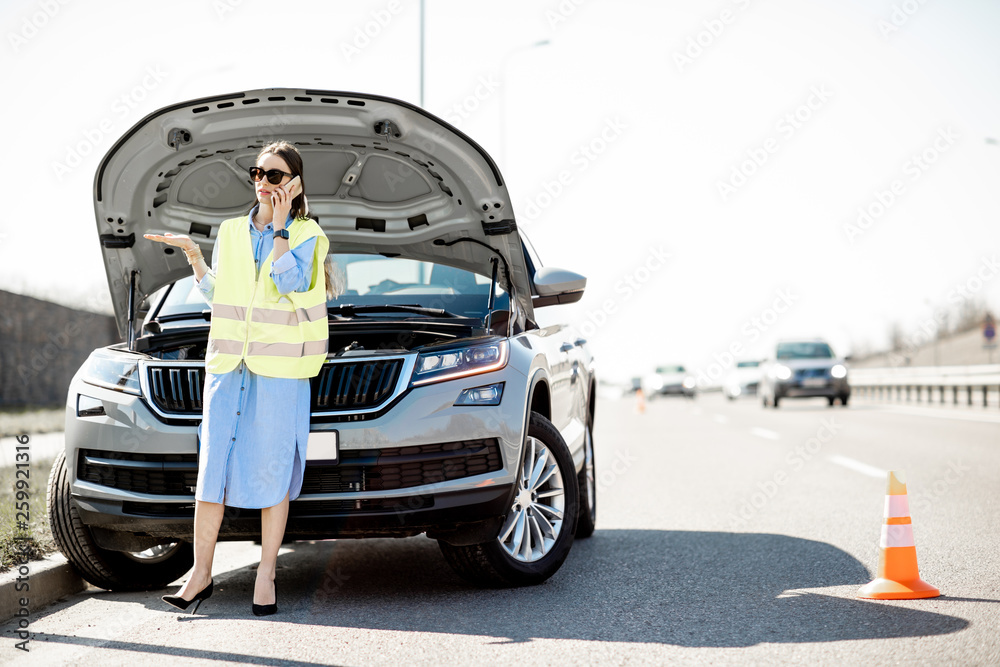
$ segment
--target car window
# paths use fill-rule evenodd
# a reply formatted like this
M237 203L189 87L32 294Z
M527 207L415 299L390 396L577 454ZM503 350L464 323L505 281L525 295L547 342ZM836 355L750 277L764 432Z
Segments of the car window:
M802 359L825 359L834 357L833 353L829 345L823 342L791 342L787 343L779 343L777 347L776 354L777 359L781 360Z
M760 365L760 361L742 361L737 363L737 368L755 368Z
M334 298L327 301L330 306L342 305L403 304L442 309L458 315L479 318L485 317L491 277L442 264L397 257L367 254L331 253L328 257L334 288ZM157 317L199 312L209 308L196 285L192 275L174 282L157 312ZM496 288L494 310L503 310L509 308L509 299L504 289L498 284Z
M682 366L661 366L656 369L656 372L661 374L684 373L686 368Z

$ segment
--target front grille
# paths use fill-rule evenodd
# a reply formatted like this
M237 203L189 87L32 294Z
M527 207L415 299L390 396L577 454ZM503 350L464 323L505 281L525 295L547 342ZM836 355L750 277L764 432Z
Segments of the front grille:
M202 412L202 395L205 378L204 367L149 367L149 375L151 398L164 412L192 414Z
M343 493L401 489L442 482L500 470L503 464L498 440L487 439L394 448L341 451L339 465L306 464L301 494ZM196 454L148 454L82 449L79 453L77 472L79 479L119 490L155 495L174 495L191 496L197 483L198 461Z
M149 454L81 449L79 453L77 472L78 479L121 490L154 495L192 495L197 482L198 463L196 454Z
M403 366L403 358L326 362L317 376L311 378L311 412L342 412L377 407L391 395L398 384ZM205 371L203 366L152 366L148 367L149 397L159 410L168 415L181 417L200 416L202 412Z
M403 363L402 359L396 359L330 363L324 365L317 376L311 379L312 400L310 408L314 411L326 411L370 408L376 406L392 393L396 386Z

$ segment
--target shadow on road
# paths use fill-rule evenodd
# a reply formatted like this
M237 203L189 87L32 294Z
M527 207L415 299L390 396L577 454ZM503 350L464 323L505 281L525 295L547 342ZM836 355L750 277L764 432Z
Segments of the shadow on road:
M494 636L500 642L520 642L538 638L582 639L624 642L654 642L694 647L741 647L767 642L793 643L940 635L962 630L970 624L961 618L898 606L794 590L842 585L861 586L871 575L855 557L826 543L772 534L758 534L640 530L598 530L591 539L578 541L561 571L543 586L508 590L481 590L468 587L450 571L434 542L426 538L300 543L279 558L278 591L283 613L274 620L333 626ZM252 594L253 573L247 570L232 574L227 597L240 597L240 610Z

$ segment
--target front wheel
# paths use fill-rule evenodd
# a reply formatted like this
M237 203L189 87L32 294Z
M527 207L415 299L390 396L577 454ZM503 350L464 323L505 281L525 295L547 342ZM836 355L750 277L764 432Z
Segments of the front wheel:
M69 476L64 452L60 452L55 461L49 477L47 503L51 532L62 553L85 580L98 587L110 590L126 591L162 589L191 569L194 559L192 546L189 542L177 541L155 546L142 552L130 553L109 550L99 547L94 540L89 528L83 523L71 498Z
M570 452L559 432L551 422L539 413L531 412L529 420L527 436L522 447L522 458L511 507L497 537L488 542L459 547L439 540L439 545L447 562L464 579L478 586L491 587L510 587L540 584L553 575L566 559L573 542L577 523L579 499L577 475Z

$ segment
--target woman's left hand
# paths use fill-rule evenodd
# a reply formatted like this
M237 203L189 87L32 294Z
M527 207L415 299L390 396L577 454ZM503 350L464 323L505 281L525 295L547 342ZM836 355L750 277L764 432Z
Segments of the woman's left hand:
M276 230L284 229L287 218L290 211L293 198L287 192L283 187L277 187L272 192L270 197L273 211L273 228Z

